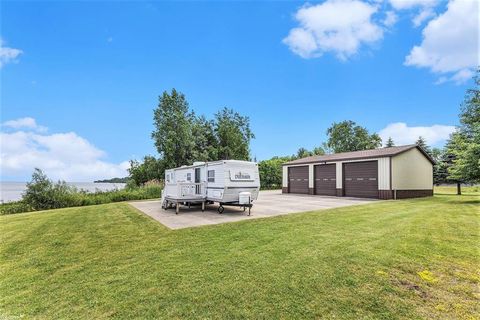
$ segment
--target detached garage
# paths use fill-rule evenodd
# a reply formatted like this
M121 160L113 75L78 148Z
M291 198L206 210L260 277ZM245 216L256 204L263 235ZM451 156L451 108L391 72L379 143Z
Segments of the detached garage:
M409 145L385 148L309 157L295 160L284 164L283 169L283 184L282 193L297 193L336 196L358 197L388 199L396 199L429 196L433 196L433 170L434 160L420 147L416 145Z

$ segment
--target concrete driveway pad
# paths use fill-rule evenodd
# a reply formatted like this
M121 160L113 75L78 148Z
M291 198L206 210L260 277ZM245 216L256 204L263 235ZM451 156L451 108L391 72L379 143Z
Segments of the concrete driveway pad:
M273 191L260 191L258 199L254 203L250 217L242 208L225 206L225 210L222 215L217 212L218 204L207 205L206 209L203 213L200 206L193 206L189 208L185 206L181 206L179 214L175 215L175 209L171 209L165 210L161 208L161 204L159 200L149 201L139 201L129 202L129 204L171 229L179 229L191 227L224 223L250 219L270 217L293 213L326 209L354 205L369 203L377 200L369 199L309 195L287 194L282 194L281 191L275 190Z

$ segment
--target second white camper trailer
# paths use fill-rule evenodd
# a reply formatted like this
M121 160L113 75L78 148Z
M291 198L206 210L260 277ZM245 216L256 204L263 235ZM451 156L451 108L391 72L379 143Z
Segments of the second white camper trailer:
M223 205L234 205L249 209L249 213L254 200L257 199L260 186L260 181L258 168L258 164L254 162L235 160L220 160L222 161L204 162L196 162L192 165L165 170L165 187L162 193L162 205L165 209L172 205L176 206L177 213L180 204L202 203L202 211L206 202L215 202L219 203L218 212L222 213L224 209Z

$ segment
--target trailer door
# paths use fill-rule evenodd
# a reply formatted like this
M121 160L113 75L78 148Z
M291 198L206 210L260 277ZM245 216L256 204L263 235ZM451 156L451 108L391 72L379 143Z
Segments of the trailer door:
M201 177L201 168L195 168L195 181L194 181L196 185L195 184L196 193L197 195L201 194L201 187L200 183Z

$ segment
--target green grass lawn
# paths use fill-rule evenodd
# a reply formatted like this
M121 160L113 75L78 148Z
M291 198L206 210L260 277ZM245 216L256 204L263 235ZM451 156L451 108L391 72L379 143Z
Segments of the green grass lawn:
M463 196L453 195L450 189L439 189L440 194L432 198L395 201L383 201L359 206L172 231L123 203L0 216L0 319L45 318L97 319L108 318L257 318L418 319L478 318L480 312L479 273L480 257L480 194L469 189Z

